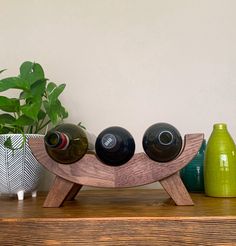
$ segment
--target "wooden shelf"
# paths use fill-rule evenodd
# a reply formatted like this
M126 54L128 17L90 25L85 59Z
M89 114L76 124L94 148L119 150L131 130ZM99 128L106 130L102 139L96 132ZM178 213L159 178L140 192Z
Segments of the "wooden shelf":
M107 190L98 189L94 190L82 190L77 197L75 201L66 201L63 207L57 208L42 208L46 194L39 194L37 198L26 197L24 201L19 201L15 198L0 197L0 245L146 245L215 245L231 245L236 242L236 198L213 198L207 197L203 194L190 194L196 206L175 206L173 200L162 190L113 189Z

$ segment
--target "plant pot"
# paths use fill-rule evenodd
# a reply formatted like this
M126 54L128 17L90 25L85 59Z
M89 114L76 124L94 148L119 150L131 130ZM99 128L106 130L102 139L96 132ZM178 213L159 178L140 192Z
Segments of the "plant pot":
M23 139L22 134L2 134L0 137L0 194L8 195L12 195L17 194L19 200L24 200L24 193L31 193L32 197L36 197L40 178L42 173L42 167L35 158L30 149L28 142L29 138L41 138L45 135L33 134L26 134L26 141L23 147L21 147ZM11 137L13 148L20 148L13 151L5 147L4 143L8 137Z

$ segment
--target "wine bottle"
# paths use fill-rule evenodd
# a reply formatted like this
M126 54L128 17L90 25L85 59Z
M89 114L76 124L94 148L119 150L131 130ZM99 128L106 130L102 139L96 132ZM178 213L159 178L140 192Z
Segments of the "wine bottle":
M178 130L173 126L167 123L156 123L148 128L145 132L143 136L143 142L142 140L143 148L144 150L149 157L151 159L158 162L167 162L172 160L178 155L181 150L182 146L182 139L180 134Z
M90 150L95 150L95 135L90 134L78 125L68 123L64 123L57 126L49 131L44 138L45 147L48 154L51 158L60 163L65 164L70 164L75 162L79 160Z
M135 148L135 143L133 138L131 134L125 129L121 127L115 126L104 129L98 136L96 141L95 146L96 153L99 159L105 164L112 166L118 166L122 165L130 160L134 154Z

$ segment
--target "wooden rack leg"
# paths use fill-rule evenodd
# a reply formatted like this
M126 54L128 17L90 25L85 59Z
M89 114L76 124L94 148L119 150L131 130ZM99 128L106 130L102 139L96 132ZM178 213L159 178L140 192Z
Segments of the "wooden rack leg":
M56 176L53 184L48 194L44 203L43 207L60 207L63 203L68 195L72 189L74 185L74 183L64 179L58 176Z
M74 183L72 188L68 195L67 194L66 200L69 201L74 200L74 199L82 187L82 185Z
M194 205L194 204L191 198L182 181L180 177L178 172L160 181L161 184L166 191L174 201L176 204L177 205Z

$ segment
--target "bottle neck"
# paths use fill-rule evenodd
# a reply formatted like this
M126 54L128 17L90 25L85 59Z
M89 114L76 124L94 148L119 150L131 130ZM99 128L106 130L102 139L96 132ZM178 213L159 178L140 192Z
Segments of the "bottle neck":
M69 144L70 140L67 134L60 132L56 131L54 132L49 132L45 137L45 143L51 148L53 148L63 150L67 149L67 148Z
M171 145L174 139L174 138L173 134L169 131L167 130L163 130L165 131L162 131L158 134L157 139L159 144L166 146L167 146Z
M120 146L120 142L114 134L108 133L109 134L105 134L102 138L101 141L103 148L107 151L108 151L112 152L118 150Z

